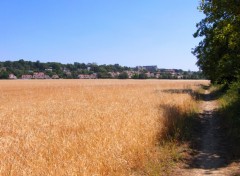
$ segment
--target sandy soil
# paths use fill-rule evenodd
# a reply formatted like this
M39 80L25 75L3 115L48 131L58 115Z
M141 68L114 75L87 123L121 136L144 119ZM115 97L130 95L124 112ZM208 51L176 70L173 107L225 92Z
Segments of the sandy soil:
M233 176L240 175L240 163L228 162L228 142L220 126L220 120L216 112L218 105L217 101L212 97L208 90L206 90L203 100L200 106L201 111L199 115L199 121L200 123L197 136L196 137L197 148L193 150L192 158L180 169L176 169L175 175L190 176L210 175L223 176Z

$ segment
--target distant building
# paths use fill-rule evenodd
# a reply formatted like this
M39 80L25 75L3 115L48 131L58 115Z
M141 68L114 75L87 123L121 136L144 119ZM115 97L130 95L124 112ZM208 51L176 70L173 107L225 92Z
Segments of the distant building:
M44 79L50 79L52 78L48 75L46 75L45 74Z
M63 69L62 67L62 69L64 73L70 72L70 70L69 69L64 67Z
M155 64L154 66L137 66L137 68L140 72L140 70L145 70L151 72L155 72L159 69L158 68Z
M154 66L143 66L144 69L151 72L154 72L158 70L157 66L156 65Z
M37 72L33 73L33 74L32 78L35 79L51 79L49 75L45 75L45 73L41 72Z
M45 74L42 72L37 72L33 73L33 79L45 79Z
M59 76L56 74L52 76L52 79L59 79Z
M94 73L90 75L84 74L82 74L78 75L78 78L81 79L97 79L97 75L98 74Z
M112 78L116 78L121 74L118 72L109 72L108 71L109 75L111 75Z
M127 74L129 79L131 79L135 73L134 71L125 71Z
M17 79L17 77L13 74L9 74L9 79Z
M179 75L178 74L177 79L183 79L183 75Z
M155 77L154 73L148 72L146 74L147 78L154 78Z
M22 77L20 78L25 79L32 79L34 77L31 75L22 75Z
M167 69L166 68L165 73L172 76L176 76L177 74L175 70L173 69Z
M52 67L48 67L50 68L45 69L45 71L50 71L51 73L53 69L52 68Z

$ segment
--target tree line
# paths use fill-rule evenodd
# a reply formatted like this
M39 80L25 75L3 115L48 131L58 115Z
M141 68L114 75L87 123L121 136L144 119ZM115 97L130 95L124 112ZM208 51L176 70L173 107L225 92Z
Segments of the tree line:
M31 75L36 72L42 72L51 77L58 74L59 78L70 79L75 79L79 78L79 75L89 75L96 74L97 78L104 79L111 78L126 79L130 78L135 79L145 79L149 78L170 79L204 79L204 78L201 72L184 71L180 69L172 69L174 75L167 69L158 69L151 71L144 69L139 70L139 67L132 68L124 66L117 64L110 65L102 64L104 65L99 65L95 63L88 63L88 64L76 62L72 64L64 64L56 62L51 62L43 63L39 61L34 62L30 61L25 61L23 59L16 61L8 61L0 62L0 79L8 79L9 74L14 74L17 78L21 78L22 75Z
M202 0L199 7L200 11L202 11L205 16L197 25L197 30L194 34L194 38L195 37L203 38L198 45L193 50L193 54L198 58L197 64L209 80L210 79L213 83L219 83L230 84L239 80L240 70L240 0Z
M43 72L51 76L55 74L59 75L60 78L76 78L80 74L89 74L98 73L100 78L108 77L109 76L109 72L122 72L131 69L128 67L118 65L120 64L108 65L98 65L95 63L87 63L89 64L75 62L72 64L64 64L56 62L49 62L45 63L38 61L34 62L30 61L24 61L22 58L21 60L15 61L10 61L0 62L0 78L5 78L7 79L9 74L11 73L17 76L17 77L21 77L21 75L28 74L30 74L34 72ZM70 73L72 74L67 74Z

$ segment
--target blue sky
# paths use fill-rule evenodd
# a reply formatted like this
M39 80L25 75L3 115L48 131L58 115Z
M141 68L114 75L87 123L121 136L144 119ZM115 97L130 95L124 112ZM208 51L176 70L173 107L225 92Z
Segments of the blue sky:
M0 0L0 61L20 59L45 62L52 61L66 63L80 62L89 63L95 62L99 64L113 64L118 63L126 66L149 65L158 65L159 68L180 68L186 70L198 70L196 64L196 59L191 53L191 48L195 47L198 43L200 39L195 39L191 36L196 30L195 24L203 18L201 13L197 10L199 0L188 0L184 1L178 0L167 1L161 0Z

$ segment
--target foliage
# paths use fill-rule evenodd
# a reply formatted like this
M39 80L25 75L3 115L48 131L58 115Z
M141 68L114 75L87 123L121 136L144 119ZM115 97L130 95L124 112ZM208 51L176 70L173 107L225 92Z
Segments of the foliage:
M0 79L8 79L8 72L4 71L1 71L0 74Z
M120 79L128 79L129 77L127 73L126 72L122 72L118 77Z
M139 74L134 74L132 77L132 79L139 79Z
M147 75L144 73L140 73L139 75L139 79L147 79Z
M17 78L21 78L21 76L26 74L31 75L35 72L43 72L51 77L54 75L58 75L60 78L69 79L77 79L79 74L90 75L96 73L98 78L102 79L117 78L124 79L129 78L130 74L132 79L148 79L149 74L160 75L155 77L155 78L168 79L178 79L179 74L181 79L204 79L201 72L195 72L187 71L187 72L180 69L158 69L153 72L145 70L138 70L138 68L132 68L124 66L120 66L119 64L109 65L104 64L102 65L98 65L95 63L87 63L89 64L75 62L72 64L64 64L56 62L51 62L43 63L39 61L34 62L30 61L25 61L22 59L18 61L10 61L0 62L0 72L5 70L5 79L7 78L6 75L9 75L11 73L17 76ZM0 79L4 79L1 75ZM173 76L171 73L169 72L173 72ZM152 75L151 79L154 78ZM129 74L127 76L127 71Z
M193 36L203 38L199 45L194 48L193 53L198 59L197 64L203 72L212 82L225 83L230 83L236 81L238 75L240 75L240 10L240 0L202 0L200 4L199 9L204 13L206 17L200 21L197 25L197 30Z
M8 74L12 73L18 77L21 77L21 75L26 74L31 74L34 72L43 72L48 75L51 76L55 74L57 74L62 78L69 78L67 79L77 78L77 75L82 74L89 74L98 73L99 78L111 78L111 75L107 72L120 72L130 70L130 68L128 67L118 65L120 64L108 65L98 65L95 63L87 63L89 64L74 62L74 64L64 64L56 62L51 62L43 63L39 61L34 62L30 61L25 61L22 59L18 61L10 61L0 62L0 70L2 67L6 68L6 71L0 73L0 79L6 79L8 78Z
M197 24L197 30L193 37L201 37L202 40L197 47L193 50L193 54L198 58L197 64L206 76L214 83L220 83L224 85L225 92L221 92L217 94L221 101L222 106L221 111L224 127L232 146L233 155L239 157L240 155L239 149L240 141L240 112L239 108L240 104L240 84L239 80L240 72L240 0L202 0L199 7L202 12L207 16Z
M220 100L222 106L221 109L222 118L224 126L226 130L226 132L231 143L232 149L231 149L233 157L240 157L239 144L240 146L240 108L239 110L240 104L240 83L239 81L237 82L232 84L227 91L221 98L221 102Z
M111 75L107 72L99 72L98 74L98 78L102 79L106 79L111 78Z

